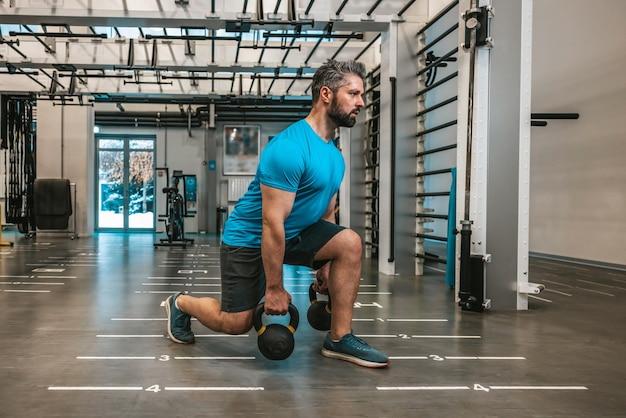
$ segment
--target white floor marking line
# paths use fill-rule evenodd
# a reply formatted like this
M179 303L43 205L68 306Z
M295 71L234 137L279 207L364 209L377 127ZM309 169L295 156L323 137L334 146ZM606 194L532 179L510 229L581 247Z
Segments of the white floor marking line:
M528 297L534 299L543 301L548 303L552 303L554 301L547 299L543 298L532 295L528 295Z
M615 295L613 294L602 292L590 289L579 287L578 286L575 288L586 291L603 295L608 296L614 297Z
M22 282L18 284L25 285L33 285L52 286L61 286L65 285L65 283L59 282Z
M51 293L51 291L49 290L20 290L6 289L8 290L3 290L4 292L9 293Z
M411 338L432 338L453 339L479 339L483 338L481 336L471 335L460 336L450 335L411 335Z
M428 265L424 265L425 268L429 268L429 269L443 273L447 273L446 272L445 270L436 268Z
M470 390L470 387L466 386L398 386L396 387L376 387L377 390L384 391L421 391L442 390Z
M603 287L612 288L612 289L616 287L615 286L601 283L596 282L587 280L577 279L578 282L580 282L595 285Z
M524 357L504 357L484 356L476 357L468 356L470 357L452 356L446 356L445 359L450 360L526 360L526 358Z
M392 334L384 335L375 335L361 334L356 335L361 338L398 338L398 335L390 335Z
M161 334L98 334L95 338L170 338L165 335ZM240 338L247 337L250 335L246 334L238 335L218 334L200 335L196 334L194 338Z
M426 356L390 356L389 359L396 360L427 360L430 358Z
M79 360L156 360L156 357L138 357L118 356L77 356L76 358Z
M108 335L100 334L95 336L97 337L95 338L168 338L164 335L160 334L153 334L151 335L147 334L143 335L135 334L130 334L124 335L118 334L114 334Z
M394 319L390 318L385 321L389 322L448 322L448 319Z
M57 386L52 386L47 389L51 391L143 391L144 387L99 387L95 386L75 387L67 386L69 387Z
M75 279L79 277L75 276L51 276L37 275L36 278L41 279Z
M573 286L559 282L557 282L549 280L542 280L542 282L554 284L570 288L574 288L574 286Z
M164 390L169 391L263 391L265 387L164 387Z
M24 276L6 275L0 275L0 278L11 278L26 279L31 277L29 276Z
M173 291L169 290L165 290L163 291L136 291L133 293L138 294L164 294L171 295ZM202 293L200 292L193 292L196 293Z
M491 390L588 390L588 388L584 386L491 386L475 385L474 390L486 391L487 392ZM468 386L398 386L394 387L378 387L375 389L382 391L428 391L443 390L441 391L450 390L473 390Z
M145 279L152 280L191 280L189 279L198 280L220 280L220 277L200 277L178 276L149 276Z
M550 292L560 294L566 296L571 297L574 295L567 293L558 291L551 289L545 288L547 289L543 289L547 292Z
M495 390L588 390L588 388L584 386L489 386L490 389Z
M255 357L248 357L242 356L238 357L232 356L234 357L215 356L217 357L174 357L176 361L177 360L254 360L257 358Z

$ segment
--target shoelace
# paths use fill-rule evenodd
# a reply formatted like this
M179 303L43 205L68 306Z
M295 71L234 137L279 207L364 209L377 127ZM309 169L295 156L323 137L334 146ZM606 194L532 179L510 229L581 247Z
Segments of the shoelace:
M345 337L346 339L348 344L354 348L358 350L361 350L369 348L369 345L363 341L363 340L353 334L349 334Z

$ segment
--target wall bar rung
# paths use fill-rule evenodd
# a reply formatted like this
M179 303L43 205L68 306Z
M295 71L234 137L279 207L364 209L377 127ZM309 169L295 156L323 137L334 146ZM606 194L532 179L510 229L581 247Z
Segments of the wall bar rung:
M428 87L420 91L419 90L415 97L418 97L424 94L433 89L434 89L451 80L458 76L458 72L455 72Z
M428 155L453 149L457 148L457 144L452 144L445 146L431 149L420 152L416 154L416 157L420 157Z
M458 100L458 96L454 96L454 97L448 99L423 110L417 113L416 116L419 117L430 112L440 108L446 105L454 102Z
M415 196L418 197L436 197L449 196L450 194L450 192L448 191L446 192L432 192L416 193Z
M457 120L454 120L431 128L417 133L415 137L420 137L428 134L448 127L453 126L457 124Z
M366 105L365 107L366 109L371 107L375 105L376 104L380 103L380 98L377 98L377 99L369 101Z
M434 240L434 241L447 242L447 237L442 237L433 235L425 234L421 234L417 233L416 232L415 237L420 238Z
M531 119L578 119L579 117L579 113L531 113Z
M432 255L420 254L416 253L413 255L417 258L426 259L424 260L430 261L446 264L447 262L446 260L436 256Z
M415 177L422 177L426 176L442 174L451 173L453 169L449 168L447 169L442 169L438 170L426 171L418 173L416 173Z
M425 218L442 219L446 220L448 219L448 215L441 214L421 213L416 213L415 216L417 218Z
M422 28L417 32L416 36L418 36L424 33L429 28L443 17L455 7L459 2L459 0L455 0L446 7L435 16Z
M444 33L430 43L428 44L419 51L417 52L416 56L418 56L422 54L427 51L453 32L458 29L458 23L457 23L444 32Z

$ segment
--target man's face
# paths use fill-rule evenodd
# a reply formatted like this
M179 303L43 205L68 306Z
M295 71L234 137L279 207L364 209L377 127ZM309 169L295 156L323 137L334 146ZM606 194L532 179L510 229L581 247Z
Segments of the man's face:
M351 127L355 125L357 116L360 110L364 105L363 99L364 89L362 80L358 75L352 74L347 74L346 77L347 84L339 88L333 96L331 105L328 111L328 115L338 127Z

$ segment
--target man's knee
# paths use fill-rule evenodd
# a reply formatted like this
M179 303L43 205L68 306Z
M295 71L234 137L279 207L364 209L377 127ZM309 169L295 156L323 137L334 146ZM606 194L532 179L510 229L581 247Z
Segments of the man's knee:
M343 250L348 253L356 257L360 258L362 250L362 241L360 235L351 229L345 229L340 233L342 242L340 243Z

